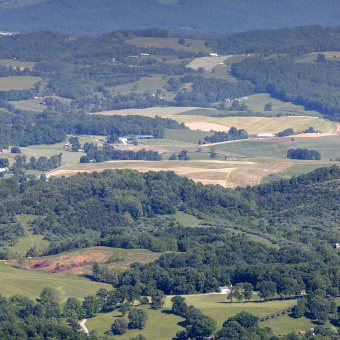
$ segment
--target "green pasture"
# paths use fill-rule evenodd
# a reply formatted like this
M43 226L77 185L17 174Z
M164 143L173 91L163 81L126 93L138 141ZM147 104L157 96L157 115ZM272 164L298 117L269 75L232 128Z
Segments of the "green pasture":
M164 138L169 140L189 143L198 144L200 140L204 141L204 137L208 136L212 136L214 134L211 132L195 130L172 129L165 129Z
M76 297L81 299L89 295L94 295L101 288L112 289L111 285L101 283L93 282L86 278L66 273L56 274L47 274L42 271L21 269L12 267L5 263L7 261L0 261L0 293L7 297L17 294L24 295L32 299L37 298L42 290L46 287L52 287L57 289L60 293L62 302L66 301L68 297Z
M249 109L255 112L262 112L271 115L275 116L279 113L289 114L289 113L297 115L305 115L318 117L322 117L319 112L315 111L306 110L302 105L296 105L290 102L285 102L278 99L273 98L267 93L262 93L260 94L252 95L248 96L248 100L243 101ZM270 102L273 104L272 111L264 111L264 105Z
M47 109L47 106L43 104L39 104L44 101L44 98L35 98L37 99L33 99L18 101L12 102L13 105L18 109L30 111L33 111L42 112ZM63 98L56 96L48 96L50 97L54 100L58 99L59 101L63 103L69 104L71 103L71 99Z
M161 48L171 48L175 50L179 50L188 51L196 53L201 52L208 53L212 51L204 45L204 40L186 39L185 37L185 45L178 44L179 38L168 38L146 37L139 37L133 39L127 40L128 44L134 45L137 47L146 48L150 47Z
M259 324L260 327L270 327L275 335L284 335L293 332L305 331L310 328L314 328L316 325L312 320L302 317L297 319L292 317L290 312L285 314L281 314L277 317L276 314L274 318L270 317L268 320L260 321ZM325 327L330 326L326 324Z
M148 319L145 328L142 330L128 330L124 335L118 336L109 336L110 339L128 340L132 337L142 334L149 340L170 339L175 338L177 332L185 329L178 324L184 320L184 319L171 313L164 313L162 312L172 308L166 308L159 310L152 310L149 305L144 305L137 308L143 308L148 313ZM99 336L105 336L105 332L111 330L111 325L117 318L121 318L122 314L117 310L110 313L100 314L90 319L85 323L90 332L95 329L98 331ZM170 298L165 299L169 301L171 305ZM128 320L127 315L124 317Z
M11 77L1 77L0 80L0 91L8 91L12 89L15 90L31 89L35 83L42 80L43 79L39 77L27 76L13 76Z
M38 249L44 248L48 247L49 243L47 240L43 240L44 236L42 235L34 235L30 229L29 231L29 226L28 222L34 221L38 216L32 215L24 215L20 216L16 216L21 223L25 231L25 236L19 239L15 246L11 247L7 247L11 252L19 255L20 256L24 256L30 248L34 247L34 246Z
M35 62L23 61L18 60L14 59L0 59L0 65L11 67L24 67L33 68L36 63Z
M197 58L195 59L186 66L190 68L197 70L200 68L204 68L204 70L209 72L221 63L227 63L229 58L232 56L225 55L225 56L205 57Z
M230 303L226 294L205 294L203 295L196 295L184 296L188 305L193 305L207 315L213 318L217 321L217 330L221 328L224 321L242 311L246 311L258 316L263 316L295 305L297 300L277 300L266 302L260 302L255 294L254 301L238 303L236 302ZM185 320L170 313L172 304L171 301L171 296L167 296L164 307L160 310L152 310L149 305L139 306L148 313L148 320L146 326L143 330L129 330L124 335L113 337L116 339L127 340L139 334L143 334L148 340L165 339L169 339L174 338L177 331L183 330L179 323ZM106 331L109 331L112 323L118 318L122 317L120 312L115 311L104 314L99 314L93 318L89 319L86 324L90 331L96 329L100 336L104 336ZM261 327L264 324L260 323Z
M148 77L144 77L142 78L138 81L137 82L120 85L118 85L112 88L117 93L119 93L123 95L126 95L134 91L137 93L143 93L148 92L152 94L152 93L156 93L157 90L161 88L162 92L161 96L165 96L164 95L165 90L163 88L166 84L168 80L171 77L164 77L163 79L163 75L159 75L159 76Z
M196 295L184 296L188 305L193 305L207 315L215 319L217 323L217 329L221 328L224 321L225 321L230 317L242 311L247 311L259 317L267 315L296 305L296 299L288 300L275 300L264 302L260 302L258 295L254 294L250 302L231 302L227 298L227 294L205 294L203 295Z
M291 140L284 142L274 142L259 140L247 140L221 144L216 144L215 148L219 151L232 152L246 156L255 157L275 157L286 158L287 150L293 148L304 148L316 150L320 152L323 161L340 157L340 136L336 135L332 136L328 136L316 138L301 138L295 137L293 142ZM310 161L300 161L301 164L310 163Z

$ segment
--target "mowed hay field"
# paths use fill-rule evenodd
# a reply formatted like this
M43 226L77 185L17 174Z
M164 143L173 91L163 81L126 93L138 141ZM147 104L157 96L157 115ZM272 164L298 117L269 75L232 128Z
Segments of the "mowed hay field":
M245 129L249 134L270 133L274 134L289 128L293 128L296 132L307 129L312 126L317 131L324 133L335 133L336 127L334 123L321 118L317 118L308 116L301 116L295 117L291 116L273 117L213 117L203 115L206 111L207 115L213 111L204 109L199 111L195 108L175 107L166 107L164 108L132 109L113 111L107 111L100 113L106 115L141 115L151 117L158 115L164 118L171 118L179 123L183 123L189 128L193 130L210 131L210 130L221 131L228 131L233 126L239 129ZM223 111L216 110L216 116ZM185 115L185 111L190 114Z
M8 91L12 89L15 90L29 89L33 88L34 83L38 82L42 80L43 79L39 77L27 76L14 76L12 77L4 77L0 78L0 91Z
M66 301L68 297L76 297L81 299L89 295L95 295L100 288L112 289L111 285L101 283L93 282L86 278L70 274L71 273L51 274L47 274L41 271L21 269L22 268L15 268L7 264L6 261L0 261L0 293L6 297L9 297L17 294L26 296L32 299L36 299L45 287L49 287L56 288L60 294L62 303Z
M190 68L197 70L202 67L206 71L210 71L216 66L229 60L227 59L233 56L227 55L225 56L205 57L197 58L195 59L186 66Z

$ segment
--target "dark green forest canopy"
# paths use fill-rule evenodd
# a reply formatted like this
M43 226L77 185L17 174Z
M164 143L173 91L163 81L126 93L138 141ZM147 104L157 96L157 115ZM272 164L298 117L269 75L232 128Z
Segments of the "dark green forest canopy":
M74 134L97 135L105 136L114 135L120 136L133 134L152 135L158 138L163 138L165 128L176 129L185 129L184 124L179 124L175 121L171 119L166 119L159 117L152 118L135 115L122 116L116 115L112 116L92 115L77 113L71 114L73 115L46 111L43 113L28 112L17 110L13 112L0 111L0 146L16 145L23 146L41 144L52 144L64 141L67 134ZM5 106L9 106L3 103Z

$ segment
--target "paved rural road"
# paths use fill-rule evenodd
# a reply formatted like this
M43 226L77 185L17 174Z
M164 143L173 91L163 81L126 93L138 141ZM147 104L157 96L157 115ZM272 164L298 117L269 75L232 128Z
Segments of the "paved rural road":
M87 320L88 319L84 319L79 323L82 328L87 335L91 334L90 333L88 329L85 324Z

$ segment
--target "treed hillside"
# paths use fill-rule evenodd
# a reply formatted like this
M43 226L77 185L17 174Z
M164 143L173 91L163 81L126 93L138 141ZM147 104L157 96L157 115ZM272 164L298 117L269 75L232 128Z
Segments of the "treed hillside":
M92 35L97 35L108 31L126 29L142 29L146 27L164 28L176 33L198 34L227 33L269 28L288 27L309 24L320 24L326 26L334 26L339 24L336 15L339 3L335 0L326 0L322 2L314 0L286 1L282 3L263 0L249 1L220 0L206 1L201 0L159 1L153 0L137 1L133 0L123 1L102 0L98 1L92 0L81 1L77 0L62 0L56 1L47 0L38 2L29 1L18 7L18 2L8 1L6 5L2 5L0 15L0 30L19 32L31 32L39 30L51 30L65 33L69 33L73 36Z

